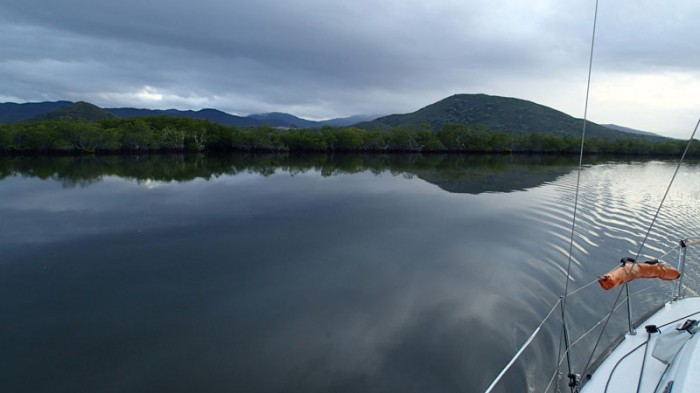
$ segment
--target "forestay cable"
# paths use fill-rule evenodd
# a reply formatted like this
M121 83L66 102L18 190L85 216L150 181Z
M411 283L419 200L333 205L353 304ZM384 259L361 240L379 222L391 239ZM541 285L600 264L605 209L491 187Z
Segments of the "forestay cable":
M583 166L583 154L585 142L587 120L587 116L591 82L593 58L594 51L598 9L598 0L596 0L595 6L593 26L589 59L588 76L587 81L583 121L580 150L579 155L579 162L577 174L576 187L574 202L573 213L569 246L565 288L563 299L565 305L567 297L570 279L570 275L573 256L573 249L575 238L576 220L577 218L579 195L581 174Z
M572 221L567 263L565 287L564 294L562 300L562 323L565 328L566 324L566 304L571 276L571 268L573 257L573 248L575 239L577 214L578 210L581 173L583 168L583 156L586 132L588 107L589 101L592 72L593 59L599 1L596 0L595 5L593 24L590 49L584 111L578 167ZM574 374L569 352L568 343L566 351L568 363L568 371L569 375ZM571 391L575 392L575 382L571 387Z

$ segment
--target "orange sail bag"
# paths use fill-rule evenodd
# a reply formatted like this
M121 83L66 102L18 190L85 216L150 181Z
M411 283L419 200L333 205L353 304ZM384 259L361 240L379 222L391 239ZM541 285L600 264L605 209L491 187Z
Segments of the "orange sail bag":
M608 290L627 282L640 278L659 278L663 280L676 280L680 275L680 271L665 263L657 261L648 261L639 263L627 262L604 275L599 277L598 282L603 289Z

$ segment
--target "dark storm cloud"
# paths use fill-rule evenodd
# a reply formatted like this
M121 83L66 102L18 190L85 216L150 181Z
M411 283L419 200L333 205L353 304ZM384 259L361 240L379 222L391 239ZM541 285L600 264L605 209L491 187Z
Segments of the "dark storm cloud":
M44 99L86 99L105 106L131 105L192 108L211 106L237 113L283 110L309 117L341 116L356 113L408 112L457 92L479 92L515 96L570 110L571 81L579 89L585 76L593 3L583 0L565 4L553 1L453 1L425 2L398 0L377 2L293 1L141 1L101 2L82 0L47 1L27 0L19 2L1 0L0 5L0 78L4 83L0 98L28 101ZM672 11L659 2L620 2L601 5L598 70L643 72L661 66L678 71L697 68L696 40L688 39L690 19L699 6L678 2ZM650 8L663 22L649 26Z
M248 76L265 75L278 83L280 78L292 84L302 78L333 87L358 85L390 86L398 83L427 84L425 76L445 68L447 60L459 61L469 69L485 63L503 64L505 56L526 62L531 50L515 42L511 43L499 41L497 36L469 43L471 31L481 28L477 12L464 12L460 15L449 15L450 8L428 6L406 9L394 4L373 7L358 5L343 7L327 2L285 3L247 2L191 5L187 3L168 2L161 7L153 2L126 2L99 4L83 1L63 1L56 7L39 6L38 2L26 1L6 8L7 19L24 26L44 26L44 42L33 42L33 47L44 47L62 59L85 60L84 54L96 61L121 61L132 59L148 69L155 65L164 72L170 69L189 70L199 65L219 72L227 67ZM143 51L148 51L165 54L164 58L144 59ZM42 50L29 55L36 58L45 56L46 51ZM78 36L85 42L68 42ZM220 80L225 86L231 82Z

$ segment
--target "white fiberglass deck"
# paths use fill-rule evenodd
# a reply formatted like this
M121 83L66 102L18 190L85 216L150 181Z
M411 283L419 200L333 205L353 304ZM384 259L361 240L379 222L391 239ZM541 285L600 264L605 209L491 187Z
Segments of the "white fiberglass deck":
M659 334L657 333L649 335L643 328L647 325L662 326L679 319L683 319L661 328L662 333L674 329L686 319L700 319L700 298L687 298L666 305L648 319L640 324L635 335L626 335L624 339L600 365L594 372L590 380L586 381L580 392L587 393L613 392L617 393L634 392L664 392L672 379L672 393L700 392L700 384L700 337L694 336L669 366L652 356ZM643 362L644 370L639 390L638 385ZM643 344L649 338L648 350L646 352Z

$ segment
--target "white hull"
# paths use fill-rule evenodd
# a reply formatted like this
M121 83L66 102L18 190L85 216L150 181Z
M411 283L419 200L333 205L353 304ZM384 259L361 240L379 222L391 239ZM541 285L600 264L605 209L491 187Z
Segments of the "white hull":
M694 297L679 300L668 304L640 324L635 335L626 334L624 339L607 357L593 373L590 380L585 381L581 393L667 392L678 393L700 392L700 338L700 334L692 335L685 331L677 331L676 327L688 319L700 319L700 298ZM683 346L671 352L668 365L655 357L654 352L659 356L659 352L674 347L668 344L671 338L682 339ZM648 334L643 328L648 325L659 325L661 333Z

